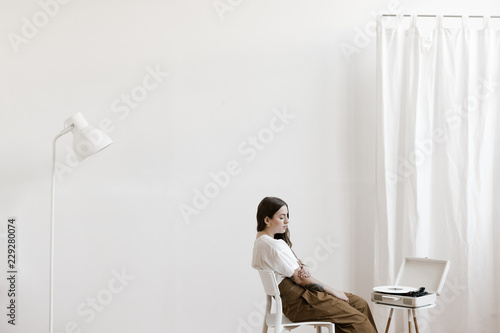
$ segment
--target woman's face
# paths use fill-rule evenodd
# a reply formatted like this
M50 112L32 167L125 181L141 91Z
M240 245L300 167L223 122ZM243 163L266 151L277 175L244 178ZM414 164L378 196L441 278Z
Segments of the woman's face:
M284 233L287 229L287 224L289 223L288 216L288 210L286 205L284 205L276 212L272 218L266 217L266 224L270 225L270 227L268 227L273 234L279 234Z

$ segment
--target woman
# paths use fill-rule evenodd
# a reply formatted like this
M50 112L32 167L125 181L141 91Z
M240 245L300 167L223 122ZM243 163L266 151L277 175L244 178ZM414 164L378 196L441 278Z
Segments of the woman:
M276 272L283 306L283 312L290 320L298 322L305 321L326 321L335 323L336 333L343 332L373 333L377 332L376 327L367 302L360 297L352 294L336 290L320 282L312 277L307 269L297 258L291 249L292 244L289 238L288 221L289 215L288 206L283 200L273 197L266 197L259 204L257 214L257 238L254 244L252 267L261 270L271 270Z

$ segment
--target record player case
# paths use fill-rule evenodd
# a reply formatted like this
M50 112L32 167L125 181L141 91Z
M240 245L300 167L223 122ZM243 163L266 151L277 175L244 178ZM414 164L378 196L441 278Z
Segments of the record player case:
M405 296L398 294L393 294L386 292L382 292L374 291L371 296L371 300L377 304L391 307L386 330L387 333L389 327L394 308L408 309L408 318L410 331L411 333L410 316L410 310L413 312L414 322L417 333L418 327L416 319L415 309L434 307L437 297L442 291L450 265L449 260L440 260L424 258L410 257L406 257L403 262L396 279L394 287L403 286L413 287L418 290L420 287L424 287L428 294L419 297Z

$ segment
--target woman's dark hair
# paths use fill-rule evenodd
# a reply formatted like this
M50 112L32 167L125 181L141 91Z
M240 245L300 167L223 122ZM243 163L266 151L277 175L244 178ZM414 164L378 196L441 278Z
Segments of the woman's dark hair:
M284 206L286 206L288 211L287 216L289 218L289 212L287 203L280 199L275 197L266 197L258 204L257 215L257 231L263 231L266 227L265 218L268 217L272 219L275 213ZM282 239L288 244L291 249L292 243L290 240L290 233L288 227L284 233L280 234L275 234L274 239Z

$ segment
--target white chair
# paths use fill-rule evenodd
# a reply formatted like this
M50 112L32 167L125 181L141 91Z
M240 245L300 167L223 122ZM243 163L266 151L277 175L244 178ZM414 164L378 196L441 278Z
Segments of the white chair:
M259 270L260 277L262 281L267 297L266 309L263 327L263 333L267 333L269 328L274 327L274 333L280 333L286 330L291 331L291 330L304 325L310 325L315 327L317 333L321 333L321 328L326 327L329 333L334 333L334 324L329 322L299 322L295 323L289 320L282 312L282 304L279 290L275 274L273 271L265 270ZM272 306L273 300L274 298L275 308L274 313L272 313Z

